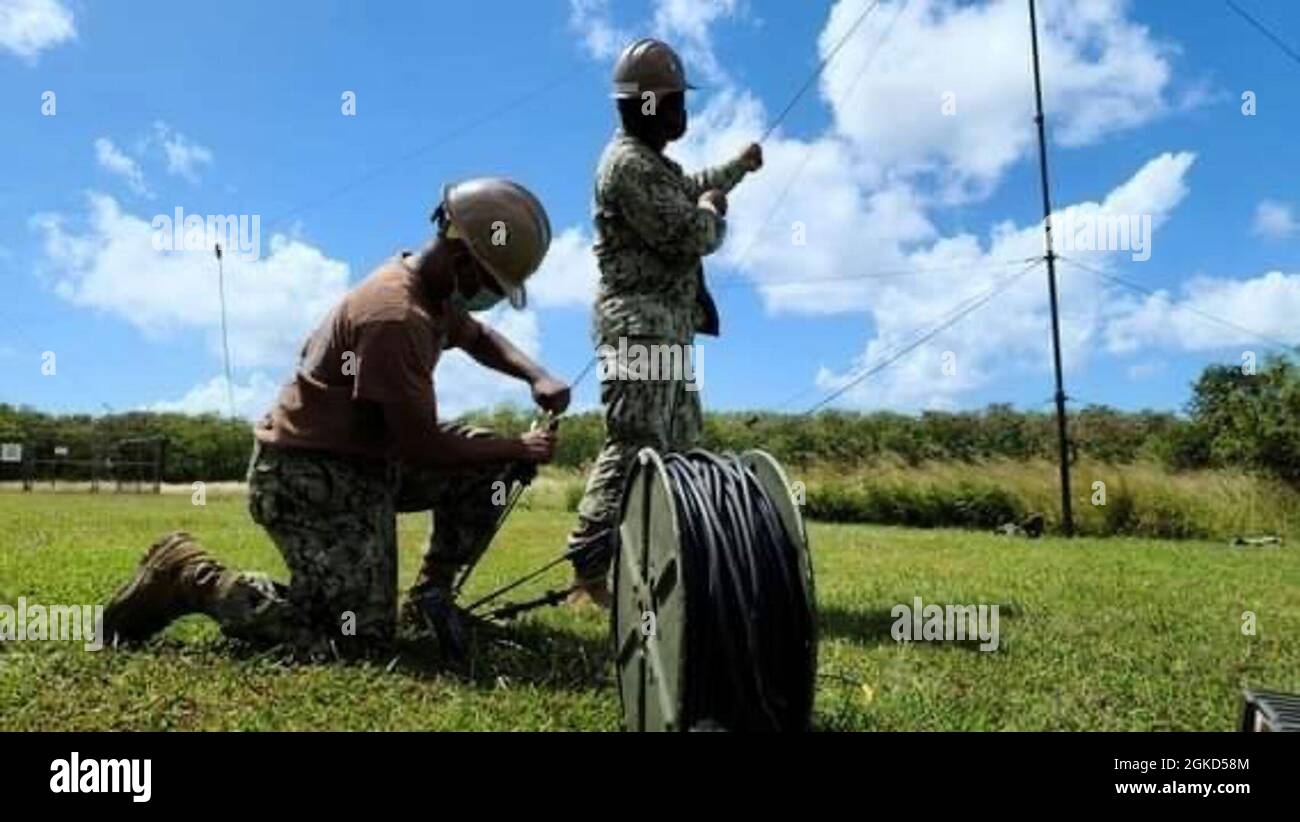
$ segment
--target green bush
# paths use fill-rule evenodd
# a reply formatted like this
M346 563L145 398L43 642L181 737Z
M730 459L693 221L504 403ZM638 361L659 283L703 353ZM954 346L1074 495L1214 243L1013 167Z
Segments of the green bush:
M1102 508L1104 527L1100 535L1124 535L1137 533L1139 523L1137 503L1134 495L1125 484L1121 483L1116 489L1107 495L1106 505Z

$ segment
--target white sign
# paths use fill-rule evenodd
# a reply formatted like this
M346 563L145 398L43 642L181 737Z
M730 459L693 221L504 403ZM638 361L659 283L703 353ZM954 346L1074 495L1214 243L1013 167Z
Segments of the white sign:
M0 445L0 462L4 462L9 463L22 461L22 444L18 443L4 443Z
M55 456L63 457L68 455L69 451L68 446L54 446L53 452Z

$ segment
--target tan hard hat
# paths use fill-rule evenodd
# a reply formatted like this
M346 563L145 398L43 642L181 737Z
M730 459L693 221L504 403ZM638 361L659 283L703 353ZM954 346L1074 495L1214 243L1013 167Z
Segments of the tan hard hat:
M639 98L646 92L662 95L696 88L687 82L683 63L675 51L664 42L651 38L642 38L626 47L616 62L614 72L614 97L618 99Z
M465 242L476 261L494 277L514 308L520 309L526 305L525 280L540 267L551 242L551 227L544 207L530 191L515 182L501 178L475 178L444 187L442 206L447 220Z

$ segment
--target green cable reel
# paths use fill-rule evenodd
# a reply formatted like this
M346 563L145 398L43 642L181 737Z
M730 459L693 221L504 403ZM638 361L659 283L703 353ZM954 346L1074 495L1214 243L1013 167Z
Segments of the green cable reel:
M708 626L689 624L689 598L706 595L705 580L689 579L689 564L683 556L683 522L663 458L654 449L644 448L637 456L630 471L622 506L617 551L613 565L613 607L611 611L611 629L624 728L635 731L673 731L713 729L706 717L688 717L685 699L692 678L704 675L702 662L688 658L688 631L708 630ZM740 456L740 463L751 473L772 504L786 538L796 551L799 581L808 610L806 625L815 627L805 640L808 662L807 692L811 696L816 669L815 606L812 566L803 518L783 468L769 453L751 449Z

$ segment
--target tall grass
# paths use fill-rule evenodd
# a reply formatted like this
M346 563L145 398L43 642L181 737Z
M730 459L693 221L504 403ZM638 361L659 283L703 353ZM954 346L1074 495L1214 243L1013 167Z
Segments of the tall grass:
M1058 467L1047 460L959 462L927 462L912 466L884 460L847 472L814 466L791 477L806 487L806 514L813 519L837 522L866 522L927 527L992 528L1035 512L1043 514L1049 530L1060 530L1060 497ZM1072 467L1072 508L1078 533L1097 536L1125 535L1164 538L1217 538L1266 533L1287 536L1292 523L1300 519L1300 493L1281 482L1230 470L1206 470L1172 473L1155 463L1116 465L1084 460Z

